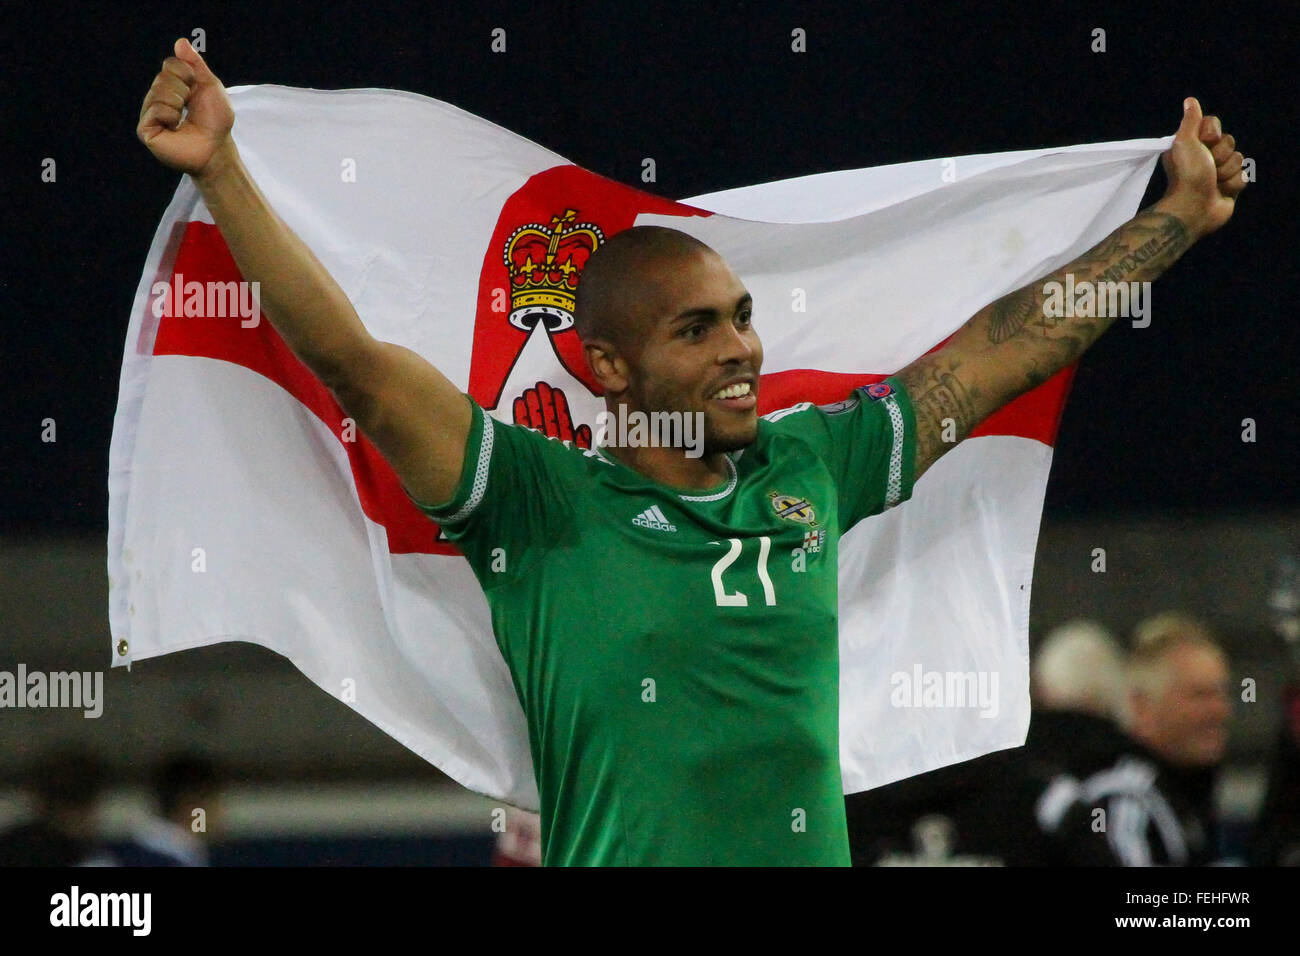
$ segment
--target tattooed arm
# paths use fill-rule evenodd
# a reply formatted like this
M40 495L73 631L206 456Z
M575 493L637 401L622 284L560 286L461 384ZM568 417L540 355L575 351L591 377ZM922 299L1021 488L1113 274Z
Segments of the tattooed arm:
M1101 243L1058 271L1005 296L980 310L939 350L922 357L897 373L911 398L917 417L917 455L914 474L917 479L943 454L966 437L989 414L1072 363L1109 327L1115 317L1045 315L1046 283L1065 285L1069 273L1075 282L1138 282L1154 280L1173 264L1196 240L1222 226L1232 214L1234 200L1246 184L1241 174L1243 159L1232 136L1223 134L1217 117L1202 117L1198 102L1190 98L1172 148L1161 158L1170 181L1165 197L1107 236Z
M963 440L989 414L1078 359L1116 318L1112 316L1044 316L1045 284L1053 280L1064 285L1066 273L1072 273L1076 286L1082 281L1150 281L1175 262L1195 239L1194 226L1157 203L1125 224L1092 249L1059 271L999 299L975 314L944 347L917 360L898 373L915 407L917 422L917 478L958 441Z

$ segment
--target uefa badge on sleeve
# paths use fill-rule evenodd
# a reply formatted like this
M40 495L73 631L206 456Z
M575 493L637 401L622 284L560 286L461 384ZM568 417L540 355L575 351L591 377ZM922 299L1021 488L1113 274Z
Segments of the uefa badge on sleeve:
M870 399L878 401L894 394L894 390L892 386L885 382L879 382L867 386L864 390Z

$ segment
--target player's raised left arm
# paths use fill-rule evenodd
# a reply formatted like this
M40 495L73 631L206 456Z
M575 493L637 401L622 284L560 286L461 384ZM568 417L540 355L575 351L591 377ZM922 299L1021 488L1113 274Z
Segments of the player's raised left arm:
M1113 323L1115 316L1046 316L1047 282L1066 284L1066 273L1073 275L1074 283L1152 281L1170 267L1196 240L1223 226L1232 215L1236 196L1245 188L1242 153L1235 151L1235 137L1223 133L1217 116L1203 117L1197 100L1189 98L1171 149L1161 157L1169 182L1165 195L1082 256L1057 271L999 299L975 314L943 348L924 356L897 373L913 402L917 421L916 479L992 412L1074 362Z

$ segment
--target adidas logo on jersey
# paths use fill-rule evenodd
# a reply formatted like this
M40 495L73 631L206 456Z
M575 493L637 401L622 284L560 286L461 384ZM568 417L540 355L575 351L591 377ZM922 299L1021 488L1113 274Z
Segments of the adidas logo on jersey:
M657 505L647 509L633 518L632 523L637 526L654 530L676 532L677 528L666 517Z

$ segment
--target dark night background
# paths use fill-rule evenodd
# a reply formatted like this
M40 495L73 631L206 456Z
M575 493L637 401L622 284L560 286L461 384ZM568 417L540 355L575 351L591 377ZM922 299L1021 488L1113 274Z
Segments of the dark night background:
M965 154L1165 135L1177 128L1183 96L1195 94L1257 163L1257 175L1228 227L1198 244L1155 287L1152 326L1138 331L1120 321L1083 359L1062 424L1047 499L1046 514L1287 510L1299 500L1291 466L1299 432L1293 406L1294 358L1300 351L1296 317L1294 109L1295 6L1184 5L1166 15L1150 4L990 7L957 15L923 4L727 4L626 7L509 4L318 7L313 4L189 3L8 6L2 87L8 165L3 318L6 364L2 533L105 530L107 457L128 311L154 229L178 181L134 139L140 101L175 37L206 30L207 60L226 85L269 83L318 88L389 87L438 97L511 129L598 173L638 186L641 158L655 157L659 181L644 188L672 198L822 171ZM508 53L489 52L490 31L500 25L508 31ZM807 30L807 53L790 52L792 28ZM58 442L40 442L40 421L57 420ZM39 181L44 157L57 160L57 183ZM1257 420L1257 443L1239 440L1245 417ZM1107 53L1089 51L1095 27L1106 29ZM1157 170L1146 203L1163 191L1163 173Z

